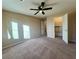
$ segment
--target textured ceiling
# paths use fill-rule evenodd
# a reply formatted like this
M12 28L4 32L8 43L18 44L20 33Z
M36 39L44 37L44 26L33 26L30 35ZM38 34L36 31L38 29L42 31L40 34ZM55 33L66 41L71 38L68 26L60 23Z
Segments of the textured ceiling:
M76 0L22 0L24 1L16 0L2 0L2 6L3 10L6 10L14 12L23 14L37 17L43 17L52 16L50 15L55 16L59 16L64 14L75 10L76 8ZM49 5L50 4L54 4L49 6L53 7L53 9L51 10L47 10L45 11L45 15L43 15L40 13L39 13L36 15L33 14L37 11L29 10L31 8L37 8L38 6L38 4L39 6L41 2L42 2L45 1L47 5L48 4ZM49 7L48 5L47 7Z

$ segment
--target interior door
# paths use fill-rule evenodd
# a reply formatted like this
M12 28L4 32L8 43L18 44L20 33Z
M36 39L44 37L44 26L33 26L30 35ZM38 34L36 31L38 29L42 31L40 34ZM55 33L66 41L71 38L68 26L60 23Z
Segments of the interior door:
M64 42L68 44L68 17L66 13L62 18L63 20L63 25L62 29L63 37Z

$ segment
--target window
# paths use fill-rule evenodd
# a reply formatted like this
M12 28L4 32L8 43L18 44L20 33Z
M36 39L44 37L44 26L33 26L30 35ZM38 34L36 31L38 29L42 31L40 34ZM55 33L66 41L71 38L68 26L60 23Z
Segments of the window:
M24 34L23 32L24 36L24 39L29 39L30 37L30 30L29 26L25 25L23 25L23 30Z
M20 26L18 27L18 23L16 22L11 22L11 25L9 29L8 27L9 30L7 32L8 39L12 39L10 38L15 39L19 39L19 32L21 32L22 30L19 30L22 29L23 29L23 33L23 35L22 35L24 39L30 39L30 27L27 25L22 25ZM20 27L22 26L23 28ZM19 28L20 28L21 29L17 29Z
M12 26L12 37L15 39L19 39L18 30L18 23L15 22L11 22Z

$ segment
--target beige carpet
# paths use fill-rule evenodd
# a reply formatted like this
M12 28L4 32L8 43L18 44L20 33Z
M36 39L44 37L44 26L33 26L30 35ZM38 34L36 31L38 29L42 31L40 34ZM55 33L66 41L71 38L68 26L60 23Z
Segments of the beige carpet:
M40 37L42 38L32 39L27 41L23 43L8 49L7 49L5 53L3 53L3 59L76 59L75 56L76 58L75 54L76 56L76 50L75 52L76 48L75 50L75 44L71 44L67 45L62 41L64 40L57 39L53 39L45 37Z

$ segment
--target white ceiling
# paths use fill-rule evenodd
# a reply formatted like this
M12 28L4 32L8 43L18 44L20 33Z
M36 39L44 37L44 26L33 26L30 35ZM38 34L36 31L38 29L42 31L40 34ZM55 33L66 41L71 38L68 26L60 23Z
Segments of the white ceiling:
M32 16L41 17L52 16L50 15L55 16L59 16L64 14L75 10L76 8L76 0L22 0L24 1L16 0L2 0L2 6L3 10L6 10L19 13ZM45 11L45 15L43 15L40 13L39 13L36 15L33 14L37 11L29 10L31 8L37 8L38 6L39 5L40 5L41 2L45 1L47 5L48 4L56 4L54 5L49 5L54 8L51 10L49 10ZM33 4L35 3L39 4L38 5ZM48 7L49 7L49 6L48 5Z

